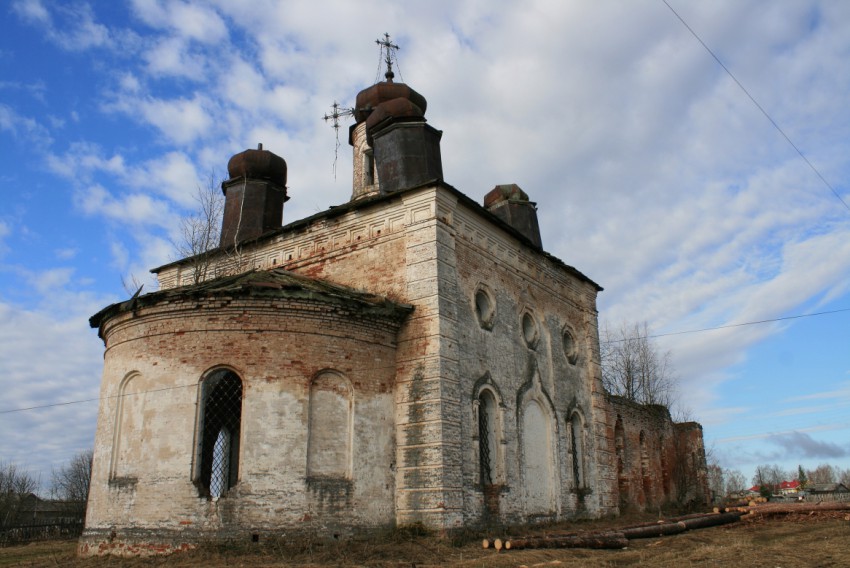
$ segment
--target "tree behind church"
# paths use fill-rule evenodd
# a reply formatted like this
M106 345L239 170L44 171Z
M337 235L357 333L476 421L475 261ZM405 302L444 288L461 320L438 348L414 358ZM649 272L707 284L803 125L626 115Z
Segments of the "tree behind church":
M86 450L75 455L68 463L53 471L51 492L54 498L65 502L68 516L83 519L85 514L89 491L92 470L93 450Z
M224 206L224 196L215 175L210 174L205 187L198 186L194 197L195 205L193 210L187 215L181 218L178 235L172 242L178 260L186 258L189 262L192 272L193 283L198 283L206 280L211 261L210 251L218 247Z
M650 336L647 323L623 323L613 330L606 322L601 332L600 346L603 381L606 390L610 393L641 404L660 404L670 409L676 401L676 380L671 361L671 351L662 352Z

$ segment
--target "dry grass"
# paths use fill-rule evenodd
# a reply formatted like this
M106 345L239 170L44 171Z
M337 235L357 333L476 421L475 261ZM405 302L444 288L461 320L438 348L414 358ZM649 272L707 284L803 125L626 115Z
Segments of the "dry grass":
M267 542L256 545L209 545L189 553L152 559L76 558L76 542L37 543L25 546L0 548L0 566L64 566L84 568L155 566L184 567L209 566L295 566L300 567L361 566L381 568L424 568L434 566L485 567L612 567L751 566L756 567L847 566L850 558L850 523L841 515L820 514L741 522L657 539L633 540L625 550L560 549L515 551L499 553L481 548L481 534L468 534L453 541L407 531L397 531L380 538L342 542L324 543L305 540L298 542ZM538 529L530 532L544 532L554 530L598 530L631 524L644 519L598 521Z

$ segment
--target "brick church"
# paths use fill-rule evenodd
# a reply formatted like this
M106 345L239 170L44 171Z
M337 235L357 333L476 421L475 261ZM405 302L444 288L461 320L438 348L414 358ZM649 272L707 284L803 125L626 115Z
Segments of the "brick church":
M350 201L309 217L283 224L287 171L285 159L261 147L237 154L229 160L219 248L154 269L160 290L108 306L90 319L106 346L88 511L80 549L83 554L151 554L183 549L211 539L257 540L295 531L310 531L327 536L419 523L440 531L491 523L519 523L594 517L676 501L702 501L706 494L702 428L696 423L675 424L664 407L645 407L608 395L602 387L596 299L602 288L583 273L543 250L534 202L516 184L498 185L479 202L444 181L440 150L441 132L425 121L426 99L406 84L394 82L390 64L384 80L358 93L348 140L353 149L353 187Z

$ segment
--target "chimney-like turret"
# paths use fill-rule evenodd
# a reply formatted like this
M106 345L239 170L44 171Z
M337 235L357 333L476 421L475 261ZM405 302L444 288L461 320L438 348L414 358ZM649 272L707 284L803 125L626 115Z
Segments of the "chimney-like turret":
M257 237L266 232L282 227L283 211L283 203L289 199L286 192L287 168L285 160L271 152L264 150L260 143L257 150L249 149L232 157L228 164L229 179L222 183L222 190L225 196L225 202L220 243L221 248L233 247L240 242Z
M491 213L518 231L538 247L542 248L540 233L537 215L536 203L530 201L528 195L516 184L497 185L484 198L484 207Z
M393 82L393 73L389 69L385 76L386 80L361 91L357 96L354 112L356 123L351 129L350 142L354 149L354 183L352 199L398 191L443 178L440 148L441 132L427 124L424 116L427 105L425 98L406 84Z

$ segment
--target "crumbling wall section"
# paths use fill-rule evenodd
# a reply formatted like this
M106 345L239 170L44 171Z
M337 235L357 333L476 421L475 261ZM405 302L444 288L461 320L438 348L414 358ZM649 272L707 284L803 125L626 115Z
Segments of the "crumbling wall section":
M633 508L642 511L669 505L685 506L707 503L706 465L701 425L694 423L674 423L667 408L660 405L642 405L618 396L609 396L611 422L609 428L615 450L617 489L620 512Z

